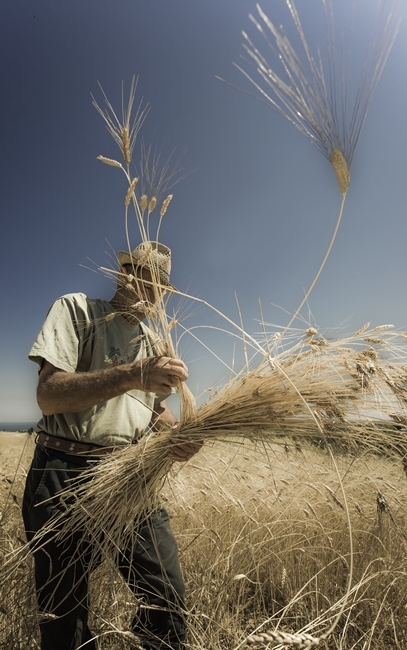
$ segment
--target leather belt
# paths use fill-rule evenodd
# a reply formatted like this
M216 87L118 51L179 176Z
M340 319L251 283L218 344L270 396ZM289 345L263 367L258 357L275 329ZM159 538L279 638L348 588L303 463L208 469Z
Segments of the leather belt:
M109 447L99 446L88 443L80 442L64 438L51 435L44 432L38 432L36 443L44 447L63 452L67 454L85 456L83 455L100 456L111 453L117 449L123 448L125 445L121 446Z

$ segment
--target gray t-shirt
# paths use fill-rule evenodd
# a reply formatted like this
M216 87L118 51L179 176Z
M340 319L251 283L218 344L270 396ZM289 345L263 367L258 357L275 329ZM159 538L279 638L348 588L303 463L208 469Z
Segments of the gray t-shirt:
M30 351L28 358L42 366L44 360L69 373L80 372L92 372L158 355L154 351L154 334L143 324L131 324L116 312L108 302L98 299L91 299L82 293L64 295L52 305L41 330ZM155 394L136 390L132 390L124 394L92 407L76 413L67 413L44 416L40 421L37 428L50 434L104 446L128 444L135 438L139 437L148 426L151 419L154 402L161 399Z

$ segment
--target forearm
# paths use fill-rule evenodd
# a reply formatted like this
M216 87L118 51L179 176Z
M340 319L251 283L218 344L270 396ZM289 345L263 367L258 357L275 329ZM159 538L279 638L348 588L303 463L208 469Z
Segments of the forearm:
M171 393L172 388L178 385L179 381L185 381L188 376L187 369L184 363L180 360L167 357L148 357L141 360L100 371L80 373L68 373L52 365L49 361L45 360L41 369L37 393L37 402L44 415L52 415L56 413L73 412L79 412L123 394L133 389L166 395Z
M136 388L144 390L142 384L135 379L130 363L120 366L94 372L80 373L69 373L62 371L57 371L46 376L38 385L37 396L38 405L45 415L67 412L79 412L123 394L129 390Z

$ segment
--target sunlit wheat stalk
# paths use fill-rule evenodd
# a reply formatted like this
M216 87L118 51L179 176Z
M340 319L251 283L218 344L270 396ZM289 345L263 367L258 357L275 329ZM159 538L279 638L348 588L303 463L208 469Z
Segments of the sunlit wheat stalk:
M104 110L99 105L92 94L92 103L104 120L108 130L119 147L122 153L127 166L130 164L137 137L140 130L149 111L149 105L143 106L142 100L133 116L133 109L137 86L137 80L133 76L126 106L124 102L124 88L122 83L122 119L120 120L117 116L101 85L99 84L100 89L103 95L106 107Z

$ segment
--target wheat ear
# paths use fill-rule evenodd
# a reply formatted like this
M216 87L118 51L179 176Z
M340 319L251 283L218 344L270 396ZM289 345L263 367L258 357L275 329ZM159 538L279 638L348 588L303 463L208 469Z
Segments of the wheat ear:
M332 154L330 161L334 169L337 179L342 195L346 195L350 182L350 171L347 163L342 153L338 148L334 148Z
M128 207L130 203L134 190L138 182L138 177L137 177L132 180L132 181L128 189L125 199L125 206Z
M146 209L148 205L148 199L147 195L143 194L139 202L139 205L141 212L144 212Z
M96 157L98 158L97 159L106 164L112 166L122 168L122 164L117 161L100 155Z
M127 127L123 127L121 128L122 138L122 149L124 160L127 165L129 165L131 161L131 154L130 149L129 136Z

